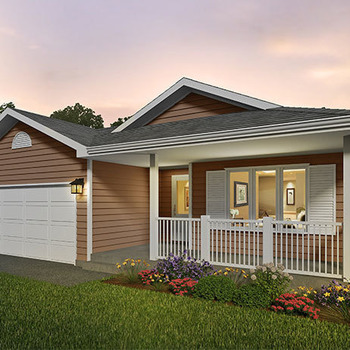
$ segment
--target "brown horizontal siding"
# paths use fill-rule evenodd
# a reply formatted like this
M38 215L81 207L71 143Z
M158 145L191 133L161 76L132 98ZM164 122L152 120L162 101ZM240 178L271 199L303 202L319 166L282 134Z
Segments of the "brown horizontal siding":
M165 170L160 170L159 175L159 216L164 217L171 217L172 215L171 201L172 191L172 175L188 175L188 169L167 169Z
M0 140L0 185L4 185L46 183L69 182L77 178L86 178L87 161L83 159L77 159L75 150L63 144L27 125L23 123L19 122ZM86 195L76 196L77 202L77 260L86 260ZM12 142L15 135L21 131L26 132L31 138L33 147L20 149L12 150Z
M245 111L245 109L234 105L203 96L197 94L191 93L179 102L162 114L148 124L158 124L176 121L205 117Z
M149 170L144 168L94 161L93 164L93 252L100 252L149 243Z

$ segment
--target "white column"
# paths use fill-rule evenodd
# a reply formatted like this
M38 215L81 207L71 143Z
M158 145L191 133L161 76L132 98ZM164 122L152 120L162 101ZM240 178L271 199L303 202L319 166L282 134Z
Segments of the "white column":
M350 135L344 136L343 143L343 255L343 278L350 281Z
M192 185L192 163L189 163L189 218L192 218L192 192L193 194Z
M273 233L272 218L270 217L264 217L263 220L263 263L269 263L273 262Z
M207 261L210 261L210 229L209 222L210 216L206 215L202 215L201 218L201 259L203 259Z
M92 213L92 188L93 176L92 172L93 162L90 158L87 161L87 261L91 261L92 247L93 239L92 218L93 218Z
M150 260L157 260L158 252L158 225L157 220L159 213L159 176L158 159L158 155L152 153L150 156L150 180L149 178L150 183L149 187L150 191Z

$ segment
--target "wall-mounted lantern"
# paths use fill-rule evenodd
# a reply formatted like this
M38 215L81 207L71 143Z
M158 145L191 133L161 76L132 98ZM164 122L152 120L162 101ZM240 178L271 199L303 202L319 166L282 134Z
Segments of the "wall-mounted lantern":
M71 187L71 194L81 194L83 193L84 183L84 179L82 178L78 178L76 179L70 183Z

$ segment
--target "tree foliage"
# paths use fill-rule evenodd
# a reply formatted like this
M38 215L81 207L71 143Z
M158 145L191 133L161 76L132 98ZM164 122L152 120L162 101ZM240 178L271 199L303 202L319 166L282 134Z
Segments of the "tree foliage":
M9 103L4 103L1 105L0 106L0 113L2 113L7 107L11 108L15 108L15 106L13 102L7 102Z
M126 121L132 117L130 116L127 117L119 118L118 117L117 121L114 122L110 124L111 127L115 127L116 128L122 124Z
M58 110L52 113L50 117L67 121L74 123L79 124L92 128L98 129L104 127L104 121L100 114L96 116L95 111L80 104L76 103L74 106L68 106L62 110Z

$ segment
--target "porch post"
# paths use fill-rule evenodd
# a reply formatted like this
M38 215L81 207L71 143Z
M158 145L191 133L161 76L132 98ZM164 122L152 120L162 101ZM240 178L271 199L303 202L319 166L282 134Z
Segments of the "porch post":
M350 281L350 135L346 135L348 136L344 136L343 143L343 255L343 278Z
M149 179L150 185L149 183L150 195L150 260L157 260L158 244L158 225L157 220L159 213L159 176L158 159L158 155L154 154L150 154L150 169L149 173L150 177Z
M273 262L273 231L272 218L270 217L264 217L263 220L263 263L269 263Z

